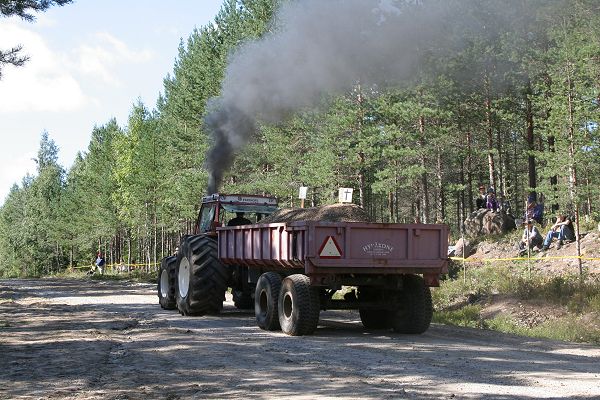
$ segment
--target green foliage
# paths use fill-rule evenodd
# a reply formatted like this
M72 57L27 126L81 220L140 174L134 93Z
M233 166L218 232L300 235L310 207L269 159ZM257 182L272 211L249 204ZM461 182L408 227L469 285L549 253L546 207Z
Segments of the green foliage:
M476 328L484 328L483 322L480 317L481 306L475 305L469 305L454 311L442 311L434 313L433 322L440 323L448 325L452 325Z
M485 322L486 328L502 332L526 336L566 341L591 343L596 344L600 344L600 328L577 316L570 316L548 321L537 326L529 327L521 325L509 317L505 316L500 316Z
M338 187L354 187L356 203L362 205L373 220L389 222L442 222L450 225L454 237L460 234L461 221L471 212L478 184L495 185L499 195L511 202L513 214L519 218L529 189L545 195L547 213L553 204L579 209L582 219L598 220L597 204L600 197L600 149L599 112L600 36L597 29L600 21L594 3L586 0L556 1L531 0L506 7L495 1L456 1L452 3L471 23L452 25L440 44L453 43L454 52L428 51L413 77L392 87L367 86L357 77L353 88L339 97L325 93L318 107L300 110L281 124L260 123L255 139L241 152L225 176L222 191L277 195L282 206L298 206L298 186L309 186L308 206L336 203ZM20 276L61 272L70 265L89 265L98 250L104 252L108 262L152 263L173 252L181 236L192 232L201 195L206 191L207 177L203 158L212 141L202 122L210 99L219 95L228 60L245 43L286 28L273 19L279 0L226 0L212 24L195 29L181 44L171 73L164 78L164 89L154 110L137 100L132 106L126 126L120 127L114 119L93 128L88 149L80 154L67 172L57 165L57 148L45 133L42 138L36 175L27 177L11 191L0 211L0 276ZM572 281L530 282L519 269L497 267L468 272L468 282L446 281L444 290L434 293L438 303L446 303L463 292L477 298L505 290L523 297L554 298L563 305L576 286Z
M462 272L456 279L442 281L441 287L433 290L432 295L435 310L434 317L435 322L462 326L496 330L502 332L535 337L581 342L600 343L600 326L597 319L600 314L600 283L596 277L588 277L582 281L580 277L575 275L558 276L540 272L527 276L519 265L501 267L487 266L470 269L467 273L467 281L463 280ZM519 320L516 315L502 313L491 318L483 318L481 314L484 306L495 299L507 298L533 304L543 304L547 306L563 307L566 313L555 316L544 315L547 319L539 323L529 324Z

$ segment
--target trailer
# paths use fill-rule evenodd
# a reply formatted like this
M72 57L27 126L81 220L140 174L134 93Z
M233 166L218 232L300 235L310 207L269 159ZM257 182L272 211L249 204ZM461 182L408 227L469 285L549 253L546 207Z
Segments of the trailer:
M441 275L447 273L448 226L441 224L401 224L346 222L304 221L269 223L255 223L239 226L224 226L212 217L202 218L205 206L210 207L209 202L203 202L198 223L203 222L215 228L184 238L178 255L164 260L160 271L165 275L162 286L177 282L175 306L184 315L216 314L221 310L227 286L246 300L243 305L254 307L258 327L267 330L281 330L288 335L304 335L313 333L317 326L321 310L342 309L357 309L365 329L392 329L397 332L417 334L425 332L430 324L433 313L430 287L438 286ZM254 209L266 214L265 207L272 205L254 203ZM226 195L219 204L211 206L228 208ZM244 209L243 203L229 209ZM159 298L161 298L161 279L159 279Z

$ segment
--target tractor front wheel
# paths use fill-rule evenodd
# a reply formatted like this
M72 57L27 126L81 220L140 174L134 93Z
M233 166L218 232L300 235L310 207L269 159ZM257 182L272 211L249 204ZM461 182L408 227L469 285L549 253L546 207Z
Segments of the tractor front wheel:
M177 307L182 315L195 315L218 314L222 308L228 281L232 272L219 261L217 255L217 244L215 240L204 235L186 237L182 245L178 271Z

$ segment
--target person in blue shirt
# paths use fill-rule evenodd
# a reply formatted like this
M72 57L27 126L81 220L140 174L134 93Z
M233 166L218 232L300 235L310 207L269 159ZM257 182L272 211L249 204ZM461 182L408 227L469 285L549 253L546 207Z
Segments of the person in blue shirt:
M98 252L97 257L95 263L97 269L99 273L103 275L104 273L105 260L104 259L102 256L101 252Z
M534 194L531 194L528 196L526 210L524 216L524 220L533 220L540 224L543 224L544 207L544 203L538 203Z

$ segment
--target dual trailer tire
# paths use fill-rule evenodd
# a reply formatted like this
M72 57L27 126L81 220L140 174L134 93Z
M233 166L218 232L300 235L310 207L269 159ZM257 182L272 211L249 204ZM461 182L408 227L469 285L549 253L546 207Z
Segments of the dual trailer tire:
M181 257L179 258L178 273L177 307L182 315L193 315L198 316L210 314L218 314L222 309L228 282L231 275L231 270L227 268L219 261L216 241L204 235L186 237L181 247Z
M388 316L390 311L386 309L359 308L359 313L364 329L386 329L391 328L390 322ZM360 287L359 289L358 296L359 300L364 301L377 302L375 301L383 302L382 297L383 293L382 289L374 287Z
M309 278L301 273L282 278L278 273L268 272L261 275L256 286L255 299L255 313L258 326L265 330L276 330L280 329L285 333L292 336L308 335L313 333L318 324L320 309L319 289L311 286Z
M410 334L422 334L429 328L433 313L433 309L430 288L426 286L422 277L415 275L405 275L403 289L398 294L398 306L390 313L389 318L391 326L395 332Z
M422 277L415 275L405 275L403 279L403 289L396 291L387 291L385 292L394 304L393 309L359 309L361 320L365 329L387 329L392 328L395 332L407 334L420 334L425 332L429 327L432 318L433 310L430 288L426 286ZM359 299L370 301L382 301L383 291L373 288L362 288L359 291Z
M161 264L158 276L157 288L160 307L166 310L172 310L177 309L176 297L177 287L177 256L170 256L164 258L161 262Z
M283 278L278 273L272 272L267 272L260 276L256 285L255 296L255 314L257 323L260 328L264 330L274 331L281 329L279 321L278 306L278 300Z
M249 310L253 309L255 304L254 300L251 295L251 292L246 291L238 289L232 289L232 297L235 307L241 310Z

